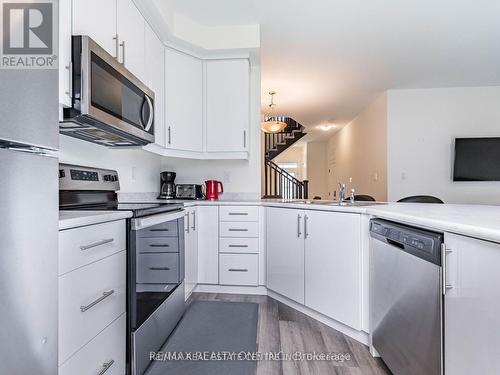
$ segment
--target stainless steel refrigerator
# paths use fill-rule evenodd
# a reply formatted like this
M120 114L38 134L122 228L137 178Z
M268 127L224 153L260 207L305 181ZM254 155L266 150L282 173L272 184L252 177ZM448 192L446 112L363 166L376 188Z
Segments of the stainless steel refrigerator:
M50 153L58 149L58 70L0 70L0 217L0 374L19 375L33 374L42 375L57 375L58 305L58 159Z

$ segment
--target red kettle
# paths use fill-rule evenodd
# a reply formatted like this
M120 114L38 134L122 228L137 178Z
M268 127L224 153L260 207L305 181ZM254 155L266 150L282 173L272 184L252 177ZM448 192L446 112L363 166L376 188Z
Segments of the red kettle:
M221 194L224 192L223 187L223 185L221 181L213 180L208 180L206 181L205 182L205 195L207 200L216 200L219 198L219 194ZM220 187L220 192L219 189L219 185Z

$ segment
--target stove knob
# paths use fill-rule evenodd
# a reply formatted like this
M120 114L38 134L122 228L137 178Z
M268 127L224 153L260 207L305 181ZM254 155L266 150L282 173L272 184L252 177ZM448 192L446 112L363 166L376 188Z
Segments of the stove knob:
M103 177L104 181L110 181L111 179L111 175L104 175Z
M60 169L59 172L59 178L64 178L65 176L65 171L62 169Z

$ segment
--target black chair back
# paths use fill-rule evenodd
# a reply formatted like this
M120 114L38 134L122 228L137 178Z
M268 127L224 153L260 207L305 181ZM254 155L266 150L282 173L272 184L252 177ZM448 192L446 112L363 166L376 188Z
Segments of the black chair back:
M430 203L443 204L444 202L440 199L436 197L432 196L422 195L415 195L417 196L412 196L406 197L397 201L397 202L412 203Z

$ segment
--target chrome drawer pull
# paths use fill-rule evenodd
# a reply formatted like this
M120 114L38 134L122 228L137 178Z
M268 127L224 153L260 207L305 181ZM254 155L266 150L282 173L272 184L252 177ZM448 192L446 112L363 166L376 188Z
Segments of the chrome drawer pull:
M102 367L101 371L97 374L99 375L102 375L113 365L115 361L114 360L110 360L110 361L103 364Z
M80 246L80 248L82 251L86 250L103 245L114 241L114 238L109 238L111 239L104 239L93 243L88 245L84 245Z
M228 230L228 231L233 232L246 232L249 230L247 229L231 228L229 229Z
M168 267L149 267L149 270L155 271L166 270L170 270L170 268Z
M150 244L149 247L157 248L166 247L170 247L170 245L168 244Z
M228 269L228 271L233 272L248 272L248 269L241 269L235 268L232 268Z
M103 292L102 296L97 299L88 305L84 306L80 306L80 309L82 313L85 312L104 300L108 297L112 295L115 291L113 290L111 290L107 292Z
M233 248L248 248L248 245L234 245L230 244L229 246L228 244L228 247Z
M228 215L233 216L247 216L248 214L249 213L241 212L232 212L228 213Z

